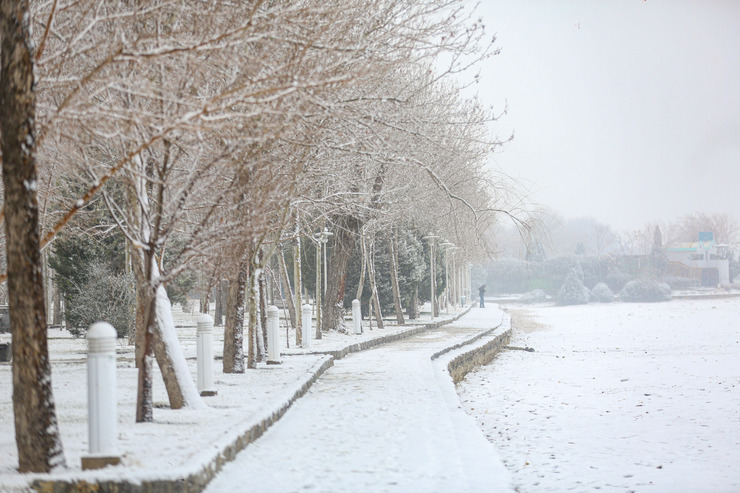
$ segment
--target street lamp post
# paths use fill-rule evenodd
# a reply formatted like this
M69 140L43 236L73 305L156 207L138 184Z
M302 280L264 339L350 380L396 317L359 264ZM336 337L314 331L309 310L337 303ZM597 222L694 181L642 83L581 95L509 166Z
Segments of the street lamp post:
M333 233L329 232L325 226L321 232L321 236L320 241L322 245L323 259L323 276L324 278L323 293L326 294L327 264L326 257L327 256L326 245L328 241L329 237L333 235Z
M321 311L322 295L326 293L326 245L329 237L333 234L324 227L323 231L316 233L314 236L317 246L316 265L316 286L315 290L316 308L316 339L322 339L322 315ZM323 282L321 272L322 270L322 254L323 256Z
M444 249L445 275L445 290L444 301L445 309L446 313L449 313L450 286L449 265L449 252L454 248L454 244L448 241L444 241L441 245Z
M434 319L436 315L438 315L436 307L436 286L434 245L435 240L440 237L430 234L422 238L427 241L429 245L430 261L430 290L431 312L431 318Z
M316 331L315 336L316 340L321 339L321 282L322 284L321 275L321 250L322 245L320 241L320 233L316 233L313 238L316 244L316 248L315 277L316 281L315 286L315 299L316 321Z

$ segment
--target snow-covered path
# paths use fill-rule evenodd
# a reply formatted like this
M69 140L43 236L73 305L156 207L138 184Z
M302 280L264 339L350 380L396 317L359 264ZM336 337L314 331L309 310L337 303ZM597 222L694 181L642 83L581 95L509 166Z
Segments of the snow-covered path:
M620 303L569 307L545 306L527 308L525 313L513 311L513 346L532 346L537 352L504 351L489 365L468 375L459 387L461 400L500 452L520 492L593 490L655 492L740 492L740 298L708 300L674 300L667 303L645 304Z
M465 317L457 323L339 360L287 414L260 439L248 447L210 483L207 492L244 491L245 485L255 491L414 491L437 492L470 491L507 491L510 478L494 449L460 407L450 377L430 357L436 352L480 333L481 328L464 328ZM494 314L497 309L484 310Z

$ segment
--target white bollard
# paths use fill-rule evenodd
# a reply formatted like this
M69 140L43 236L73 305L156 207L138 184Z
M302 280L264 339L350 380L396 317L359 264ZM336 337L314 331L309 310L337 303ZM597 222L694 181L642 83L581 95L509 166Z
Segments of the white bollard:
M87 368L88 372L88 414L89 452L90 456L82 458L82 469L95 469L120 463L120 457L117 453L117 410L116 387L116 331L111 325L105 322L97 322L90 327L87 334L88 344Z
M267 338L268 350L268 355L267 364L280 364L279 333L279 311L277 307L272 305L267 308L268 328Z
M209 314L201 314L196 318L197 332L196 338L197 350L197 387L201 396L213 396L217 394L214 382L213 359L213 332L214 320Z
M359 300L355 299L352 303L352 310L353 332L355 334L362 334L362 323L361 308L361 304Z
M301 346L304 348L310 347L312 334L311 329L311 317L312 307L308 304L304 304L302 308L302 342Z

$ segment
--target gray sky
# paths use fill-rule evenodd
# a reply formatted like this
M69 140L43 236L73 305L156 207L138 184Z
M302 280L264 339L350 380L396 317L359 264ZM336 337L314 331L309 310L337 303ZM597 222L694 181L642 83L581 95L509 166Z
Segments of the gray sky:
M489 32L496 33L500 54L485 62L477 89L480 99L500 111L508 101L508 113L495 126L496 133L503 138L514 132L516 139L493 157L493 165L529 184L535 200L565 216L591 216L619 230L639 228L649 221L671 221L688 212L727 212L740 220L740 0L482 0L479 10Z

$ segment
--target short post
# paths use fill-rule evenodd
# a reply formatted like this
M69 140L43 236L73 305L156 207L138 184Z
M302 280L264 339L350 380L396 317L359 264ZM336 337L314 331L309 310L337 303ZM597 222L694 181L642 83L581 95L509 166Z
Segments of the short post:
M209 314L201 314L196 318L197 332L196 340L197 350L197 384L198 390L201 396L213 396L217 394L214 383L213 364L213 332L214 320Z
M116 450L117 430L116 369L116 331L111 325L105 322L97 322L90 327L87 334L88 344L88 357L87 361L88 379L88 420L89 442L89 456L82 457L82 469L96 469L111 465L119 464L121 459Z
M355 334L362 334L362 328L361 323L362 319L361 312L361 304L359 300L355 299L352 303L352 310L353 332Z
M301 347L306 348L310 347L311 339L311 317L312 307L308 304L304 304L302 307L302 328L303 326L302 334Z
M279 311L277 307L272 305L267 308L268 326L267 342L268 346L268 355L267 364L280 364L279 336L280 338L279 329Z

